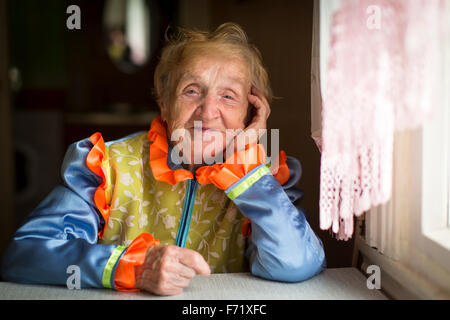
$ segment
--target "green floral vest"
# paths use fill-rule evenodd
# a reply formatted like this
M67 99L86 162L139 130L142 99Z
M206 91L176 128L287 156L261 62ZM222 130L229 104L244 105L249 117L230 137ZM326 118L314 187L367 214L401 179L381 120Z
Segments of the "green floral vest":
M138 236L143 232L151 233L162 245L175 244L178 229L186 193L187 181L177 183L173 186L165 182L158 181L154 178L149 162L149 149L151 142L147 139L148 134L144 133L123 141L112 144L105 148L105 155L102 165L106 172L107 187L106 192L106 200L110 207L109 217L105 227L103 238L98 241L103 244L114 244L127 246ZM245 239L241 231L246 218L222 190L213 185L198 185L186 246L202 254L214 273L229 272L242 272L247 271L247 264L244 258Z

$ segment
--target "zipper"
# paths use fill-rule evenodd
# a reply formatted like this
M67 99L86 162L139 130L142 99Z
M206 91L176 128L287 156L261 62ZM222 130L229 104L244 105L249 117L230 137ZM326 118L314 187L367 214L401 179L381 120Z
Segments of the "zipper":
M184 202L181 216L176 238L175 243L178 247L184 248L185 247L190 225L190 223L194 206L198 184L197 180L195 178L187 181L187 193Z

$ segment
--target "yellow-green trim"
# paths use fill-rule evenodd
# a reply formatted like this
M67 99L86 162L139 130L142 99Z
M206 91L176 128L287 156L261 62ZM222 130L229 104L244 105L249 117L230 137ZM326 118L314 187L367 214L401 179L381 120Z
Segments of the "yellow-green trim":
M263 165L249 176L237 186L230 191L227 195L231 200L233 200L245 191L255 183L263 176L269 173L270 173L270 169L265 165Z
M126 248L125 246L117 246L109 258L105 266L103 273L102 279L102 283L105 288L112 288L111 285L111 278L114 267L116 264L122 253Z

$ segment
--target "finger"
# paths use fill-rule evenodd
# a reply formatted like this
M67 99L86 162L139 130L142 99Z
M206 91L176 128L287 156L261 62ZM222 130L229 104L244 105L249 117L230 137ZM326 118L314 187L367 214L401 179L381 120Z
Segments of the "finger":
M158 295L165 296L176 295L182 293L184 288L182 287L178 287L166 284L163 285L150 282L149 281L142 289L151 293Z
M258 96L263 96L261 91L254 85L251 86L251 90L250 92L255 95Z
M258 97L254 95L250 94L248 94L248 99L251 105L252 104L255 108L260 109L262 106L262 104Z
M180 262L177 257L165 257L160 260L161 262L159 266L160 267L160 271L165 273L167 275L167 279L170 279L171 277L175 277L175 276L184 278L189 280L193 278L195 276L196 272L192 268L188 267Z
M178 295L182 293L183 292L183 288L171 288L173 289L168 289L155 292L153 293L155 293L162 296L169 296Z
M181 276L181 274L177 272L171 271L167 271L158 278L158 283L164 287L167 288L175 289L180 288L184 288L188 286L192 278L188 278ZM194 271L194 275L195 277L195 273Z
M265 122L268 118L270 113L270 109L262 104L262 102L256 98L255 102L251 102L249 98L249 100L252 105L255 106L256 112L251 123L249 126L249 128L252 124L254 126L258 126L262 124L265 124Z
M183 288L188 286L190 282L191 279L189 278L183 277L179 274L174 273L174 274L171 275L169 282L173 287Z
M264 97L262 99L259 97L255 95L249 94L248 97L249 102L257 109L257 117L258 115L263 117L270 114L270 107L267 101Z
M208 276L210 275L211 271L209 266L204 259L202 255L195 251L190 249L184 249L184 248L179 251L179 256L178 256L180 263L181 263L188 267L192 269L197 273L201 275Z
M252 86L251 94L257 97L262 101L265 103L263 104L269 105L269 104L265 96L262 92L262 91L257 88L258 87Z
M165 292L169 290L176 290L184 288L188 286L191 279L186 278L181 276L180 274L166 269L174 269L173 266L165 269L167 270L156 272L148 269L144 271L143 275L139 280L139 288L150 289L150 291L159 292Z
M162 246L156 245L157 246L152 246L147 250L145 259L144 264L154 266L155 262L155 260L159 260L161 256L161 252Z
M176 273L180 275L180 277L186 278L187 279L191 279L195 276L196 272L195 270L181 263L180 262L177 266L177 268Z

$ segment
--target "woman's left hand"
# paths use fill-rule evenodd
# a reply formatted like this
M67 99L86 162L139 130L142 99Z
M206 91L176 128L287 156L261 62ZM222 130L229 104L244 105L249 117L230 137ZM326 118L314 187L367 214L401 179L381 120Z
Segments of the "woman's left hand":
M267 100L264 96L261 91L254 86L252 86L251 91L248 95L248 99L249 103L255 107L256 111L255 116L251 119L250 123L244 131L252 129L257 130L263 130L267 128L267 120L269 116L271 111L270 106Z
M232 141L234 142L234 152L242 151L246 145L253 142L258 143L260 137L264 134L267 127L267 120L269 116L271 111L270 106L267 100L264 96L261 91L254 86L252 86L251 91L248 95L249 108L254 107L256 111L248 126L237 134Z

